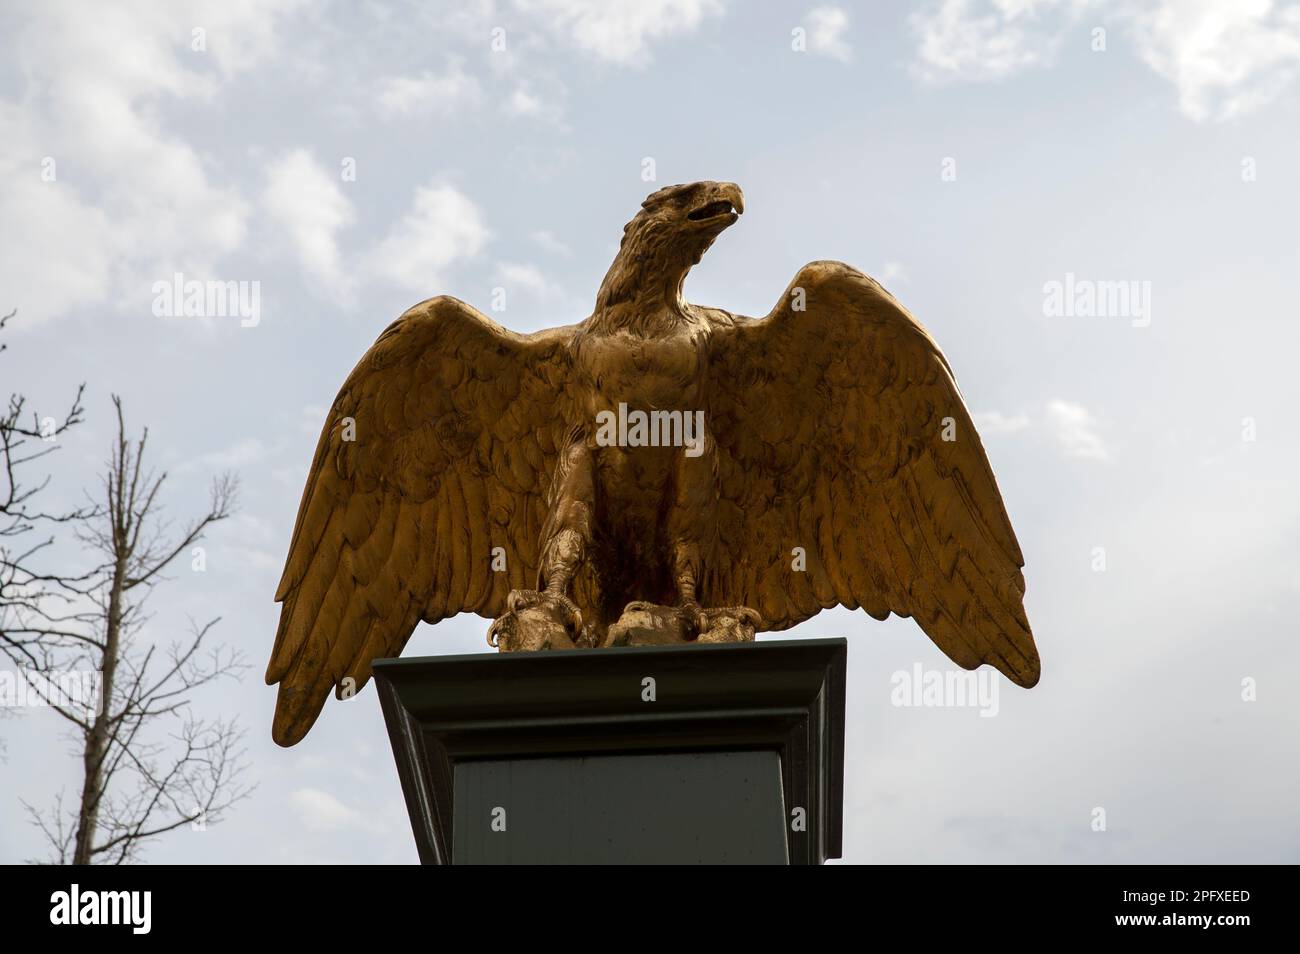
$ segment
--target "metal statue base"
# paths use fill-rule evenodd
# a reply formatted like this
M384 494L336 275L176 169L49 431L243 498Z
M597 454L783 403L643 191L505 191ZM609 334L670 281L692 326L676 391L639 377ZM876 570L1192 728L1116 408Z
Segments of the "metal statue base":
M424 863L818 863L841 856L846 640L802 639L734 643L493 654L377 660L373 668L420 857Z

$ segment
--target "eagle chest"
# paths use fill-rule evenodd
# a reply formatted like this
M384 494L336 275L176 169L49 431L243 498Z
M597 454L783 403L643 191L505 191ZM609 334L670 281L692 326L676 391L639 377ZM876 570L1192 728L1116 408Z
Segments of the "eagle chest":
M589 390L590 404L589 410L593 415L603 410L617 411L620 404L629 410L699 410L705 356L701 341L686 334L672 334L661 337L643 337L626 333L594 336L584 341L577 357Z

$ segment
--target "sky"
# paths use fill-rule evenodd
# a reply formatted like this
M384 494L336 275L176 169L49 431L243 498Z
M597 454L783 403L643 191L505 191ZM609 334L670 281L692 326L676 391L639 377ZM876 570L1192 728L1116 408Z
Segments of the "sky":
M242 478L241 511L209 534L206 573L180 565L154 597L146 638L166 644L195 620L221 616L215 635L248 659L245 678L195 699L195 711L241 719L254 793L220 824L159 839L143 855L151 862L415 863L415 849L374 687L328 707L306 741L285 751L269 738L275 691L261 683L279 612L273 598L318 430L340 383L377 334L412 303L443 293L475 305L524 332L585 319L626 223L647 193L675 181L732 180L745 189L746 211L688 277L687 299L749 315L766 315L802 263L838 258L880 279L938 340L972 409L1026 558L1026 607L1042 657L1043 679L1033 691L981 675L997 705L901 705L910 676L956 669L909 620L829 610L781 636L846 636L849 642L844 862L1300 862L1300 628L1300 418L1295 411L1300 192L1300 4L1250 0L942 0L922 3L748 4L710 0L413 3L200 2L0 5L0 314L16 308L0 361L0 393L24 392L36 409L61 408L77 382L87 381L88 422L64 436L51 462L50 502L75 502L96 479L113 430L110 394L121 394L131 424L149 427L155 462L169 472L165 504L178 520L202 506L213 474L234 469ZM77 762L54 715L23 710L0 722L0 862L43 856L23 808L75 790ZM160 316L156 286L185 278L258 283L257 318ZM415 632L404 655L485 652L485 619L465 615Z

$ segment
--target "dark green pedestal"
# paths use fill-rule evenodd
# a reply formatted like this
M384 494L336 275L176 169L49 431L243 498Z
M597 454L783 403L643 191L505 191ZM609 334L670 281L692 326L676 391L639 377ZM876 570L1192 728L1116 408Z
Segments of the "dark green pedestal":
M817 863L840 854L842 801L845 640L809 639L736 644L434 657L376 661L374 671L421 860L430 863Z
M452 858L454 863L677 863L681 862L775 864L788 863L779 757L775 750L544 758L463 762L455 769Z

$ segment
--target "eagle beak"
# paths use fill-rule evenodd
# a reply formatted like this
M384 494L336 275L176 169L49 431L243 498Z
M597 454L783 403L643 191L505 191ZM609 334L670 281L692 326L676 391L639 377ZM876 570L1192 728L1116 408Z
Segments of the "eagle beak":
M733 183L721 183L713 193L708 202L693 209L686 217L692 222L716 224L725 219L727 225L733 223L744 210L744 196L739 186Z
M737 214L743 214L744 210L744 198L743 193L740 187L734 183L724 183L721 190L723 198L730 200Z

